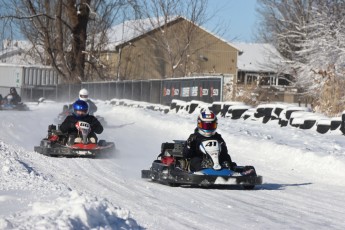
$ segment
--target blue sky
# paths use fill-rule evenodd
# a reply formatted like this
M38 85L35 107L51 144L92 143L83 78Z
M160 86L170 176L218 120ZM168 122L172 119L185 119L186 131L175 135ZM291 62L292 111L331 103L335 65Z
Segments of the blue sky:
M255 29L257 18L257 14L255 10L257 4L255 0L208 0L208 7L207 12L208 16L212 16L212 20L202 25L206 29L211 32L217 32L218 28L222 31L216 34L224 39L230 42L236 42L240 41L247 42L255 42L253 35L255 34Z
M207 14L210 15L214 15L211 21L202 26L213 33L215 27L221 27L225 31L218 35L228 41L235 42L241 41L246 42L256 42L254 37L257 18L257 14L255 10L257 4L255 0L209 0Z

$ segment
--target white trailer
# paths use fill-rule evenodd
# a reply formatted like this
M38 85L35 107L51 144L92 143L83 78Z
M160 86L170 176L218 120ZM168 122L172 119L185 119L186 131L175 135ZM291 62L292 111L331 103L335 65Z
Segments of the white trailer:
M7 65L1 64L0 65L0 94L4 96L5 96L9 93L9 89L10 87L14 87L16 88L18 93L20 94L20 90L23 82L23 67L18 67L20 66L5 64Z
M59 82L59 78L57 72L51 67L41 66L19 65L8 64L4 63L0 63L0 94L5 97L9 92L10 87L15 87L19 95L21 95L23 89L34 88L42 86L56 86Z

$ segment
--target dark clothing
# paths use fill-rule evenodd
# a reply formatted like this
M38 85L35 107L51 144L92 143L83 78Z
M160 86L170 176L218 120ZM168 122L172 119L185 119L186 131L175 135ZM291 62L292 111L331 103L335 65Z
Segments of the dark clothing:
M199 148L200 145L203 141L208 140L217 140L221 148L221 151L219 155L219 162L222 166L222 163L226 161L230 164L232 163L230 155L228 154L228 150L225 142L221 136L220 134L216 133L212 136L210 137L206 137L200 134L196 128L194 132L194 133L190 135L186 142L184 146L183 152L183 156L186 158L191 158L190 167L191 171L198 171L202 169L202 168L201 164L204 156L204 154Z
M97 111L97 107L94 102L92 102L89 98L86 102L88 103L89 109L89 114L92 115Z
M342 114L342 119L340 129L340 130L345 136L345 113Z
M12 95L12 99L10 103L14 105L19 105L17 104L21 102L21 97L15 92L16 93L11 93L7 95L4 99L7 100L7 97L10 95ZM9 102L5 101L5 104Z
M95 117L92 115L87 115L83 117L79 118L78 118L74 115L70 115L68 116L67 116L60 126L60 129L62 133L66 133L70 135L72 135L71 134L76 136L78 135L78 131L76 127L75 126L78 121L82 121L86 122L90 124L91 130L90 134L88 136L89 138L92 137L96 138L97 141L97 137L95 133L99 134L103 132L103 127L96 117Z

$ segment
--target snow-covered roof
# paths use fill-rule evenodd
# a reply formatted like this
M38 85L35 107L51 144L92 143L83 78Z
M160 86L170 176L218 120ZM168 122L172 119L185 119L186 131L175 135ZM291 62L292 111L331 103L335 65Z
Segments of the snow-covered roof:
M11 47L4 49L0 51L0 60L2 60L16 55L20 55L23 51L23 49L16 47Z
M133 20L129 20L114 26L110 28L107 34L109 40L109 44L105 49L114 50L116 46L120 45L149 32L165 24L165 19L169 23L181 17L178 16L173 16L166 18L162 17L154 19L152 18L141 19Z
M26 53L30 50L32 45L29 41L21 40L3 40L2 43L2 47L0 51L0 63L19 65L40 65L39 61L34 59L30 55L26 55Z
M184 17L180 16L171 16L167 18L163 17L157 18L150 18L134 20L129 20L117 25L112 27L107 34L109 41L109 43L106 49L113 50L119 45L127 42L133 39L145 34L162 26L166 23L169 23L182 18L183 19L192 23L194 23ZM239 50L241 49L234 44L227 41L213 33L202 27L198 25L197 26L201 29L217 38L222 41Z
M284 59L283 59L275 48L275 47L270 44L264 43L235 43L235 46L239 48L242 54L238 56L238 62L237 64L238 70L246 71L261 72L276 72L275 66L282 65Z

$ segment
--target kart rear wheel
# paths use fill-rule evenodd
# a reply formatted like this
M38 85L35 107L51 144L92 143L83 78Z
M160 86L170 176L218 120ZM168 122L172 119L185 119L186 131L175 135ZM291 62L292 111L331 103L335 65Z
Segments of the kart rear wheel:
M106 146L107 144L108 143L104 140L99 140L98 145L101 146Z
M178 187L181 185L178 183L170 182L167 184L171 187Z

